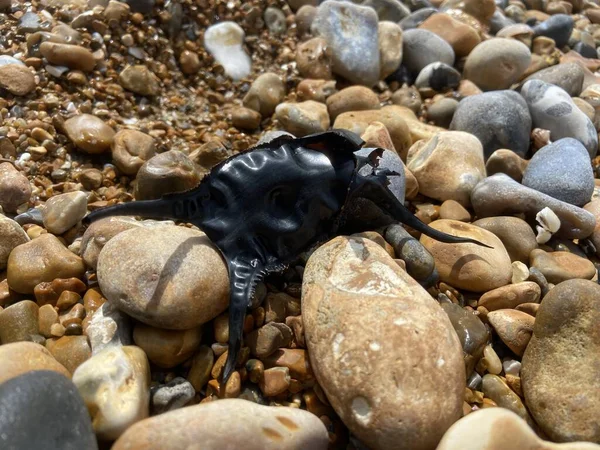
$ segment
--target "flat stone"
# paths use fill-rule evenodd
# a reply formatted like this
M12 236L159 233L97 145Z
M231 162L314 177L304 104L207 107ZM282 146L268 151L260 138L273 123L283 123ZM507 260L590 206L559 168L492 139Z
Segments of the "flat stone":
M214 58L224 69L226 74L234 80L239 80L246 77L250 74L252 61L245 51L243 47L245 36L244 30L237 24L231 21L222 21L207 28L204 34L204 46Z
M523 220L516 217L506 216L500 216L496 217L489 217L477 220L472 224L494 233L503 243L512 261L520 261L525 263L529 263L529 255L533 249L538 247L535 234L529 224Z
M156 154L156 144L154 139L150 136L142 132L135 130L123 129L115 134L111 147L113 160L115 164L121 172L127 175L135 175L144 163Z
M333 121L341 114L345 112L352 111L375 110L380 108L380 104L378 96L370 89L363 86L352 86L341 90L327 98L326 103L329 115Z
M329 127L330 121L326 105L310 100L299 103L282 103L277 106L275 110L277 119L283 128L294 135L300 137L307 135L326 131Z
M54 371L68 378L72 377L67 369L57 361L45 347L39 344L31 342L16 342L7 344L0 345L0 385L9 380L31 371Z
M566 251L546 252L540 249L536 249L530 253L530 265L538 269L550 283L556 284L567 280L576 278L585 279L591 279L595 276L597 272L594 264L586 258L577 255Z
M517 414L522 419L526 421L531 427L535 426L533 421L521 399L515 392L511 390L507 383L498 376L490 373L483 376L482 385L481 389L485 396L495 402L499 407L507 409Z
M20 206L28 202L32 193L32 189L29 180L24 174L20 172L10 163L5 162L0 164L0 206L5 212L12 213L16 212Z
M304 78L315 79L324 79L328 80L333 78L332 69L333 61L333 54L331 48L323 37L315 37L298 45L296 55L296 66L300 75Z
M427 18L423 23L419 25L419 28L431 31L439 36L451 45L455 53L458 58L466 56L473 50L473 48L481 42L481 38L475 29L467 24L458 20L447 14L443 13L434 13Z
M484 293L480 298L477 305L485 308L489 311L495 311L501 309L513 309L522 304L527 303L539 303L541 295L541 289L535 282L529 281L525 281L519 283L507 285Z
M87 72L92 72L96 65L96 61L92 53L87 49L78 45L46 41L42 43L39 48L40 53L47 59L49 63L59 66L65 66L71 69Z
M75 191L62 194L56 195L47 200L44 208L42 214L45 228L51 233L58 235L62 234L77 224L87 214L87 195L83 192L79 191Z
M487 316L488 320L501 340L518 356L522 356L530 340L534 324L534 317L520 311L509 309L502 309L494 311L490 311Z
M540 70L529 76L521 82L521 86L530 80L540 80L557 86L563 89L572 97L576 97L581 93L584 79L584 71L577 63L562 63Z
M35 78L30 69L20 64L15 64L1 65L0 63L0 86L8 91L12 94L18 96L24 96L32 92L36 86Z
M139 95L150 96L154 96L159 94L161 90L158 77L153 73L144 65L131 65L126 67L119 74L118 80L120 85L124 88Z

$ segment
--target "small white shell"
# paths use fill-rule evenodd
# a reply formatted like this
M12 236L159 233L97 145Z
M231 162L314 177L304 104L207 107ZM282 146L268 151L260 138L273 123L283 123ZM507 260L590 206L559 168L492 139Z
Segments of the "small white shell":
M561 225L560 220L553 210L547 207L545 207L536 215L536 219L540 225L551 233L555 233L559 230Z
M519 261L514 261L512 264L513 273L512 276L512 283L515 284L524 281L528 279L530 274L527 266L523 263Z
M536 240L538 244L544 244L548 242L551 238L552 237L552 233L550 231L543 227L538 225L537 227L536 225L537 233Z

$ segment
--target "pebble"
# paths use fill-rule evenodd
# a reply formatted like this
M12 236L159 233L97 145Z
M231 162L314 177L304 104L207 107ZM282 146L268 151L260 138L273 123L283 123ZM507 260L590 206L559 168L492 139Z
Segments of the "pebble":
M600 446L589 442L577 442L557 444L540 439L524 419L510 410L501 408L482 408L465 416L454 424L446 433L440 442L436 450L463 450L467 448L471 450L490 450L511 448L518 443L521 448L541 448L549 450L599 450Z
M329 0L319 6L313 27L321 37L325 39L332 52L332 68L334 73L343 77L355 84L359 84L371 87L379 80L380 66L380 59L378 39L378 19L377 14L372 8L356 5L351 3Z
M336 81L332 80L319 80L303 79L298 85L297 90L298 98L301 100L313 100L319 102L324 103L328 97L336 92Z
M540 80L547 83L555 85L566 91L571 97L577 97L582 91L584 79L584 71L582 67L575 63L562 63L540 70L529 76L521 83L521 86L530 80Z
M211 348L205 345L199 347L191 361L191 367L189 372L187 378L197 392L201 391L209 380L214 363L215 356Z
M246 130L253 130L259 128L261 123L262 117L260 113L251 109L242 107L238 107L233 110L231 114L231 119L232 125L239 129Z
M421 96L419 92L414 85L412 86L408 86L405 84L404 86L394 92L391 98L393 104L405 107L409 109L416 114L420 111L422 104L422 100Z
M484 293L480 298L477 305L485 308L491 312L503 309L513 309L522 304L527 303L539 303L541 295L541 289L535 282L529 281L525 281L519 283L507 285Z
M439 211L439 215L441 219L446 219L455 220L463 222L470 222L471 218L470 213L459 203L454 200L447 200L442 203Z
M558 140L562 138L570 137L579 140L586 148L592 158L596 155L598 148L598 135L591 120L580 110L576 106L567 92L560 88L540 80L531 80L524 84L521 90L521 94L528 104L533 122L534 127L550 130L552 140Z
M513 412L528 423L530 427L534 425L533 421L522 401L516 393L512 391L505 381L497 375L491 374L487 374L483 376L482 385L482 391L486 397L490 399L500 407L505 408Z
M300 137L316 133L324 132L329 128L330 120L326 105L310 100L298 103L290 103L286 102L278 105L275 110L276 118L284 129L295 136Z
M244 30L237 23L229 21L225 21L209 26L204 33L204 45L207 50L213 57L217 63L223 66L226 74L234 80L239 80L246 77L250 74L252 61L243 48L245 37Z
M450 129L470 133L477 137L482 143L486 160L497 149L509 149L523 157L528 153L532 121L526 102L514 91L496 91L470 96L461 100L450 125Z
M119 73L118 80L120 85L124 88L134 93L145 96L153 96L158 95L161 91L160 83L158 77L153 73L144 65L129 65Z
M6 449L66 449L70 450L81 449L97 450L98 446L85 405L76 388L70 380L62 375L48 370L36 370L16 377L0 385L0 408L3 412L0 418L0 432L2 447Z
M562 201L578 206L582 206L590 201L594 188L594 176L588 152L584 146L577 140L572 138L563 138L543 147L531 159L524 173L522 183L523 185L541 192Z
M453 0L447 0L442 4L442 9L446 10L451 9L455 9L473 17L484 24L490 20L496 9L496 3L492 0L477 0L473 1Z
M54 371L68 378L72 377L68 370L56 360L48 350L43 346L37 343L23 341L1 345L0 348L0 385L9 380L31 371Z
M431 254L421 245L419 241L408 233L401 225L393 224L386 228L385 235L385 240L391 244L394 250L396 256L405 262L407 273L417 280L423 281L429 278L435 270L435 263Z
M407 6L402 3L398 0L365 0L361 2L362 6L367 6L373 8L377 13L380 23L383 21L398 22L410 15L410 11Z
M151 391L151 405L152 415L164 414L166 412L178 409L186 405L194 398L195 394L194 388L190 382L180 377L176 377L168 383L160 386Z
M317 13L317 8L312 5L304 5L296 12L295 17L298 34L300 36L310 33L311 27L313 23Z
M402 61L403 50L402 39L402 28L396 23L388 21L380 21L378 25L378 40L380 55L380 71L379 78L384 79L393 74L399 67Z
M281 9L274 7L267 7L264 12L263 17L268 29L271 34L279 35L284 34L287 30L286 16Z
M503 342L518 356L522 356L530 340L535 320L532 316L523 312L512 309L498 309L500 310L490 311L487 315L487 319Z
M152 327L139 322L133 329L133 340L146 354L151 362L161 368L169 368L174 367L191 357L199 346L201 341L201 332L200 328L195 328L188 330L169 330Z
M0 87L5 89L12 94L18 96L25 96L32 92L36 87L36 83L35 78L30 69L20 64L15 64L1 65L0 63Z
M419 193L441 201L454 200L466 207L470 206L470 194L473 189L485 176L485 165L482 145L476 137L467 133L458 131L443 131L426 141L419 141L410 148L407 160L407 167L416 178L419 185ZM450 166L446 163L450 160L454 161Z
M308 260L304 274L302 298L302 316L312 369L332 406L353 434L371 449L391 448L401 442L408 448L434 448L446 429L461 416L465 380L464 365L461 346L449 320L429 294L395 263L382 247L369 240L362 238L337 237L317 249ZM403 393L400 397L389 392Z
M20 60L11 56L7 55L0 55L0 66L16 64L18 65L25 66L25 64Z
M413 76L417 76L422 69L428 65L435 62L441 62L453 66L455 59L455 54L450 44L436 34L426 29L411 29L405 31L403 35L403 58L402 62Z
M565 46L567 44L573 30L574 24L573 18L571 16L564 14L555 14L542 22L534 26L533 29L536 36L545 36L554 40L558 48Z
M130 345L132 344L132 333L131 329L130 318L119 310L109 302L104 302L91 316L85 332L89 340L92 351L94 355L108 347Z
M298 45L296 56L296 65L299 73L302 77L311 79L324 79L328 80L333 78L332 72L333 56L332 51L325 39L318 37L307 41Z
M475 244L467 243L458 245L443 243L423 235L419 238L422 245L431 253L435 261L435 265L441 280L456 288L477 292L485 292L509 284L512 276L512 268L510 258L500 239L490 232L471 224L450 220L435 220L428 225L435 229L452 235L472 238L493 247L488 248Z
M451 66L440 62L435 62L424 67L419 73L415 81L415 86L422 92L429 93L430 91L439 92L445 92L454 89L458 87L461 79L461 74Z
M544 275L548 282L555 284L568 280L577 278L590 280L595 276L597 272L593 263L587 259L570 252L565 251L547 252L540 249L536 249L530 253L530 265L536 268Z
M11 163L5 162L0 162L0 207L6 212L15 213L20 206L29 202L32 193L32 189L28 179L24 174L15 168Z
M457 100L450 98L443 97L438 99L428 106L427 111L427 119L433 122L437 126L444 128L449 128L459 104Z
M290 328L286 324L270 322L246 335L246 341L252 355L259 358L263 358L272 354L281 347L287 347L291 342L293 334Z
M227 308L229 299L228 272L219 252L202 232L177 226L165 226L149 228L136 228L122 232L109 241L102 250L98 259L97 273L100 289L107 299L128 314L144 323L155 327L182 330L194 328L213 319Z
M496 37L509 38L517 40L521 42L525 45L530 49L532 48L532 44L534 35L533 29L529 26L525 24L512 24L504 27L496 33Z
M87 195L83 192L79 191L75 191L62 194L56 195L46 201L42 214L45 228L51 233L58 235L62 234L77 224L87 213Z
M423 29L433 32L450 44L454 51L457 58L468 56L475 46L476 46L482 41L476 29L461 21L454 18L450 15L445 13L434 13L427 18L418 28Z
M556 285L544 298L537 313L532 337L522 360L521 379L523 391L528 408L537 423L550 439L560 442L573 441L580 441L600 442L600 430L594 426L596 413L600 401L598 397L600 392L597 374L597 364L593 355L598 352L598 341L595 337L600 308L600 288L597 283L586 280L569 280Z
M64 129L67 136L77 148L89 154L96 154L103 153L109 150L115 135L115 131L98 117L88 114L80 114L69 119L64 122Z
M7 267L7 280L11 289L22 294L32 294L35 286L44 281L51 281L57 278L82 278L85 270L82 259L71 252L64 246L58 238L51 234L43 234L33 240L17 247L10 254Z
M259 383L259 386L263 394L268 397L279 395L288 390L291 380L288 367L275 367L264 371L262 378Z
M38 315L38 305L30 300L24 300L7 307L0 312L0 343L5 344L22 341L34 341L39 334Z
M286 94L286 88L284 83L278 75L269 72L258 76L252 83L248 92L243 99L243 105L248 108L258 112L264 117L270 117L275 110L276 106L282 102Z
M72 374L78 367L92 356L91 349L86 336L79 335L81 336L64 336L57 339L48 339L46 342L46 347L56 359L60 363Z
M245 447L269 450L289 450L303 448L318 450L326 450L328 446L328 433L320 419L315 415L297 408L264 406L243 399L224 399L183 408L143 420L127 430L113 446L113 450L138 449L157 450L163 448L190 448L202 441L202 448L208 450L216 450L224 447L235 448ZM223 434L221 426L227 423L227 432Z
M490 176L497 173L504 173L520 183L522 180L523 175L528 163L528 161L522 158L517 154L511 150L505 149L498 149L490 155L486 162L486 171L489 177Z
M179 62L181 69L184 74L192 75L198 73L202 67L198 54L188 50L184 50L181 54L179 58Z
M511 214L524 214L531 219L535 218L536 214L546 207L550 208L559 217L561 224L559 236L569 239L583 238L588 236L593 232L595 225L595 220L592 214L580 208L561 201L535 190L523 186L504 174L499 173L486 178L477 185L472 192L471 197L472 204L476 215L481 218Z
M40 307L38 311L38 319L39 333L46 338L52 337L51 326L59 322L58 313L54 307L50 304L47 304Z
M595 217L596 221L596 225L593 232L589 238L592 243L596 249L596 255L600 254L600 200L594 199L589 203L584 206L584 209L589 212Z
M136 175L142 165L156 154L156 144L154 139L147 134L136 130L124 129L116 132L111 146L113 161L116 167L123 173L127 175Z
M326 103L329 115L333 121L341 114L345 112L352 111L375 110L380 108L379 98L372 90L363 86L353 86L343 89L327 98Z
M404 31L411 29L417 28L421 24L429 17L433 14L437 13L439 9L432 7L426 7L413 12L411 14L400 21L399 24Z
M0 239L0 272L6 269L9 256L13 249L22 244L27 243L30 239L18 223L6 216L0 215L0 235L3 239Z
M46 41L39 46L39 50L43 57L51 64L58 66L64 66L74 70L80 70L84 72L89 72L93 71L96 65L96 61L93 54L87 49L78 45Z

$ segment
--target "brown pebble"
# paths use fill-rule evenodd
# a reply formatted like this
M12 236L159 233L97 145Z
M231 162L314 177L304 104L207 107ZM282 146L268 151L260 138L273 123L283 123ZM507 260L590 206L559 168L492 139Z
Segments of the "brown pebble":
M46 338L50 338L52 335L51 328L54 324L58 324L58 314L55 308L51 304L47 304L40 307L38 313L38 319L39 333Z
M156 154L156 144L154 139L149 135L136 130L123 129L116 133L111 146L113 160L118 169L125 174L130 175L136 175L142 165Z
M440 208L439 215L440 219L448 219L455 220L463 222L470 222L471 216L469 212L459 203L454 200L449 199L443 202Z
M85 72L89 72L93 70L96 65L96 61L93 55L90 51L83 47L76 45L46 41L41 44L39 48L41 54L52 64L69 67L71 69L81 70Z
M332 52L325 39L318 37L309 40L297 46L296 62L298 71L303 78L322 79L328 80L333 78L332 73Z
M236 398L240 395L241 389L241 379L239 371L234 371L226 382L225 387L223 394L223 398Z
M65 310L71 307L81 300L81 296L75 292L64 290L60 295L56 304L59 310Z
M530 265L536 268L544 275L548 282L555 284L568 280L577 278L590 280L595 276L597 272L593 263L587 259L569 252L563 251L553 252L549 253L537 248L530 253Z
M89 114L80 114L69 119L64 122L64 128L65 132L71 141L80 149L89 154L96 154L103 153L109 150L114 138L115 134L114 130L99 118Z
M529 281L525 281L519 283L503 286L493 290L489 291L482 295L478 302L478 306L483 306L489 311L493 311L501 309L513 309L524 303L535 303L539 302L541 294L541 289L535 282Z
M515 310L503 309L502 310L492 311L487 315L488 320L504 343L518 356L523 356L523 355L532 335L535 318L523 312Z
M25 96L34 90L36 86L35 78L30 69L24 66L17 64L9 64L0 66L0 86L8 91L12 94L18 96Z
M52 324L52 325L50 329L50 333L52 337L60 337L64 336L66 331L65 327L61 324L59 323Z
M327 98L336 92L336 80L324 80L304 79L297 85L297 93L299 100L313 100L318 102L325 103Z
M187 379L192 385L197 392L201 391L209 380L214 362L214 354L210 347L203 345L198 348L192 360L190 371L188 373Z
M140 323L137 323L134 328L133 335L133 340L146 354L151 362L162 368L169 368L174 367L191 357L200 344L201 340L201 329L197 328L186 330L171 330L161 329Z
M248 373L248 376L251 382L255 383L259 383L263 376L264 370L264 364L260 360L254 359L249 359L247 362L245 367Z
M39 334L38 313L39 308L37 304L29 300L24 300L6 308L0 312L0 344L6 344L21 341L31 341L34 335Z
M290 384L290 378L289 369L286 367L275 367L264 371L263 377L259 384L259 386L264 395L268 397L274 396L282 393L286 391Z
M46 342L46 347L56 359L60 363L71 373L73 373L77 367L91 357L91 349L86 336L76 335L71 336L67 335L57 339L48 339Z
M179 58L179 62L183 73L188 74L188 75L197 73L201 69L201 64L197 53L188 50L184 50L181 54Z
M43 346L39 344L31 342L16 342L0 346L0 384L19 375L35 370L51 370L60 373L69 378L72 376L67 369L55 359L49 351Z
M534 317L536 317L538 309L540 304L538 303L525 303L517 306L516 309L520 311L524 312Z
M497 173L505 173L516 181L521 182L525 170L528 162L511 150L503 149L498 149L489 157L486 163L486 167L487 175L490 176Z
M253 130L259 128L262 118L260 113L251 109L243 107L238 107L232 110L231 116L232 123L236 128L244 130Z
M342 113L350 111L375 110L380 108L379 98L377 96L371 89L363 86L351 86L340 91L328 97L326 103L330 117L333 121Z

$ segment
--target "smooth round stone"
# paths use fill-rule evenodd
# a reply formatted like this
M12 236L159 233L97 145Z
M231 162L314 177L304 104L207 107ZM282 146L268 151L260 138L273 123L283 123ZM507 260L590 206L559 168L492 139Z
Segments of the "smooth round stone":
M483 408L468 414L454 424L446 433L440 442L436 450L498 450L512 448L518 449L535 448L547 450L600 450L600 446L589 442L578 442L557 444L540 439L526 421L508 409L499 407L493 408Z
M487 292L482 295L476 305L486 308L490 312L502 309L513 309L522 304L527 303L539 303L541 295L541 289L535 282L529 281L525 281L519 283L503 286Z
M331 48L328 45L326 40L320 37L316 37L298 45L296 55L296 66L300 75L304 78L315 79L333 79L332 68L332 60L333 56Z
M379 21L385 21L398 22L410 15L410 11L407 6L406 6L398 0L364 0L361 5L373 8L377 13Z
M13 249L22 244L26 243L30 240L26 233L18 223L11 219L0 214L0 236L3 236L0 240L0 271L6 269L9 256Z
M333 72L345 78L355 84L359 84L371 87L379 80L380 66L380 58L378 38L378 17L374 9L350 3L330 0L320 5L313 26L319 36L325 39L332 52Z
M489 21L496 9L495 1L491 0L446 0L441 5L441 10L450 10L455 9L475 18L480 22L484 24Z
M530 257L530 265L536 268L544 275L548 282L555 284L568 280L577 278L590 280L595 276L597 272L593 263L587 259L569 252L562 251L554 252L546 252L540 249L531 252Z
M560 219L561 225L559 232L560 237L571 239L588 237L593 232L595 225L594 215L578 207L561 201L535 190L526 187L504 174L499 173L483 179L472 191L471 200L476 215L483 218L488 217L518 214L523 214L533 221L538 213L546 207L550 208Z
M437 230L456 236L472 238L492 247L488 248L471 243L457 244L449 244L440 242L422 234L420 240L423 245L432 255L441 280L456 288L477 292L485 292L509 284L512 277L512 269L510 257L500 239L490 232L474 225L451 220L435 220L428 225Z
M499 309L501 310L491 311L487 314L487 319L494 329L496 333L505 344L518 356L522 356L530 340L535 318L523 312L511 309Z
M532 337L522 360L521 378L523 391L527 405L536 422L551 439L558 442L581 441L600 442L600 430L594 425L600 403L600 382L595 354L600 350L597 335L597 324L600 319L600 286L592 281L582 280L569 280L555 286L544 298L537 313Z
M447 128L449 127L457 108L458 108L459 102L454 99L444 97L437 100L427 107L427 119L431 121L436 125L440 127Z
M29 180L24 174L20 172L10 163L0 163L0 207L6 212L15 213L20 206L28 202L32 193L32 189Z
M477 137L482 143L486 159L496 150L502 148L511 150L523 157L528 153L532 123L527 104L515 91L499 91L470 96L460 101L450 125L450 129L470 133Z
M413 12L408 16L401 20L399 24L404 31L411 29L417 28L421 24L429 17L439 11L433 7L426 7Z
M179 61L180 66L183 73L190 75L197 73L201 69L202 65L200 62L198 54L189 50L185 50L180 54Z
M69 379L55 372L40 370L23 374L0 385L0 436L2 447L6 449L53 449L76 450L83 449L96 450L98 446L86 408L76 388Z
M119 73L118 82L124 88L134 93L145 96L153 96L157 95L161 92L160 81L157 76L144 65L129 65Z
M467 79L473 82L484 91L508 89L512 84L516 82L527 69L531 61L531 52L524 44L514 39L502 38L492 38L477 45L470 53L465 63L463 75Z
M35 286L44 281L48 282L58 278L82 278L85 270L82 259L68 250L56 236L49 234L43 234L31 241L16 247L9 256L7 268L7 278L10 288L17 292L24 294L32 294Z
M413 84L413 86L409 86L405 84L404 86L394 92L391 98L393 104L404 107L410 109L413 113L417 114L420 110L422 105L422 99L420 94Z
M445 91L457 88L461 79L461 74L451 66L447 64L439 62L435 62L424 67L419 73L415 81L415 86L420 90L432 90L436 92L445 92Z
M233 126L239 129L244 130L254 130L259 128L262 118L260 113L251 109L243 107L237 107L232 110L231 115L231 122Z
M284 83L279 76L274 73L269 72L258 76L253 82L243 100L243 105L248 108L258 112L264 117L270 117L275 110L276 106L282 102L286 93L286 88Z
M461 346L448 318L431 296L390 257L383 248L368 239L337 237L317 249L309 259L304 272L302 299L302 316L307 346L313 371L335 411L354 435L372 449L389 449L401 442L406 448L417 449L434 448L445 430L461 416L465 383L464 363Z
M9 380L31 371L54 371L68 378L72 377L67 369L57 361L45 347L39 344L31 342L16 342L5 344L0 346L0 385Z
M380 79L384 79L393 74L399 67L402 60L403 53L402 36L402 28L396 23L387 21L383 21L378 23L378 37L380 56Z
M573 30L574 24L573 18L571 16L564 14L556 14L533 27L536 36L545 36L554 40L558 48L562 47L567 44Z
M460 21L445 13L435 13L428 17L418 28L428 30L439 36L451 45L457 57L460 58L468 55L473 49L477 45L482 41L477 31L472 27L465 23Z
M5 344L22 341L30 341L34 340L35 336L39 334L38 313L39 308L37 304L29 300L24 300L7 307L0 312L0 343Z
M441 219L448 219L455 220L463 222L470 222L471 218L470 213L459 203L453 200L445 200L440 207L439 214Z
M245 35L244 31L237 23L230 21L225 21L209 26L204 33L204 46L213 57L217 63L221 65L224 69L226 74L234 80L239 80L248 76L251 71L251 59L245 51L243 46Z
M302 36L309 33L317 13L317 8L312 5L304 5L296 12L295 17L298 36Z
M328 436L326 428L317 416L306 411L289 407L262 406L246 400L238 399L224 399L183 408L143 420L127 430L113 446L113 450L134 450L138 449L157 450L164 448L190 448L202 441L202 448L208 450L216 450L224 448L240 448L274 450L290 450L302 448L320 450L326 450L328 446ZM222 425L227 423L227 432L223 432Z
M183 153L177 150L171 150L166 152L155 155L143 164L137 174L134 192L136 200L144 200L157 199L168 193L182 192L193 188L197 186L201 178L198 170L192 160Z
M392 245L396 256L404 261L406 265L406 270L413 278L423 281L429 278L435 268L435 263L431 254L422 246L420 242L406 231L401 225L393 224L386 228L385 235L385 240Z
M528 161L522 158L517 154L511 150L505 149L498 149L490 155L486 162L486 171L489 177L490 176L497 173L503 173L509 176L518 182L521 182L523 175L528 163Z
M532 45L533 37L534 33L532 28L525 24L515 24L504 27L496 33L496 37L509 38L515 39L521 42L531 49Z
M486 397L495 402L499 407L508 409L517 414L522 419L526 421L531 426L535 425L522 401L516 393L510 389L506 382L496 375L489 373L483 376L482 385L482 391Z
M135 175L144 163L156 154L156 145L154 139L150 136L142 132L135 130L124 129L116 133L111 147L112 151L113 162L121 172L127 175Z
M123 313L109 302L105 302L93 313L85 331L85 333L89 340L92 351L94 355L108 347L115 346L119 347L132 344L132 330L130 317Z
M407 162L407 167L416 178L419 185L419 193L441 201L454 200L466 207L470 206L470 194L475 185L485 177L485 165L482 145L477 138L470 134L458 131L443 131L426 141L420 141L414 144L409 151ZM452 161L451 165L446 163Z
M150 369L146 355L139 347L133 346L111 347L96 354L78 367L73 375L73 380L85 402L91 417L94 430L98 438L105 440L115 440L128 428L135 423L147 417L149 413L149 396Z
M540 80L557 86L563 89L572 97L578 96L582 91L584 79L584 71L582 67L575 63L562 63L540 70L529 76L521 83L521 86L530 80Z
M87 196L84 192L78 191L56 195L46 201L42 214L45 228L51 233L58 235L62 234L77 224L87 213Z
M8 91L12 94L18 96L24 96L33 91L36 87L36 83L35 78L30 69L20 64L9 64L7 65L0 65L0 86Z
M90 345L89 345L87 336L79 335L81 336L64 336L58 339L48 339L46 342L46 347L56 359L60 363L72 374L78 367L92 356Z
M169 368L174 367L191 357L201 342L201 332L200 328L196 328L188 330L164 330L139 323L135 325L133 332L133 340L146 354L151 362L162 368Z
M209 380L211 375L211 373L215 360L215 356L211 348L205 345L199 347L191 362L191 367L188 373L187 378L194 387L197 392L201 391Z
M154 327L181 330L194 328L213 319L227 308L229 299L229 288L228 271L218 250L202 232L177 226L165 226L152 228L137 228L122 232L109 241L102 250L98 259L97 273L100 287L106 298L132 317Z
M277 119L283 128L288 132L296 136L300 137L316 133L324 132L329 128L330 120L327 108L324 104L309 100L301 103L282 103L277 106L275 110Z
M58 66L64 66L74 70L80 70L84 72L92 72L96 65L96 61L92 53L87 49L78 45L46 41L39 46L39 50L43 57L51 64Z
M561 88L539 80L531 80L524 84L521 90L521 94L529 107L534 127L550 130L552 140L558 140L562 138L570 137L579 140L589 152L590 157L594 157L598 150L598 135L592 122L574 103L568 93Z
M370 89L363 86L353 86L343 89L327 98L326 103L329 115L333 121L341 114L345 112L352 111L375 110L380 108L380 104L378 96Z
M422 29L413 29L404 31L403 38L403 64L415 77L428 65L435 62L441 62L453 66L455 59L455 55L453 50L449 43L436 34L428 30Z
M283 34L287 31L286 16L281 9L273 7L267 7L264 12L263 17L268 29L271 34L278 35Z
M155 389L151 393L151 409L153 415L160 414L180 408L184 406L194 398L195 394L194 388L190 382L181 377L177 377L168 383Z
M539 191L565 202L578 206L582 206L590 201L594 188L594 175L588 152L584 146L577 140L572 138L564 138L543 147L531 158L523 176L522 185Z
M69 119L64 122L64 129L67 136L79 149L89 154L96 154L103 153L109 150L114 138L115 134L114 130L97 117L89 114L80 114Z
M323 80L303 79L298 85L296 91L300 100L312 100L324 103L329 96L337 92L336 85L336 81L332 80Z

